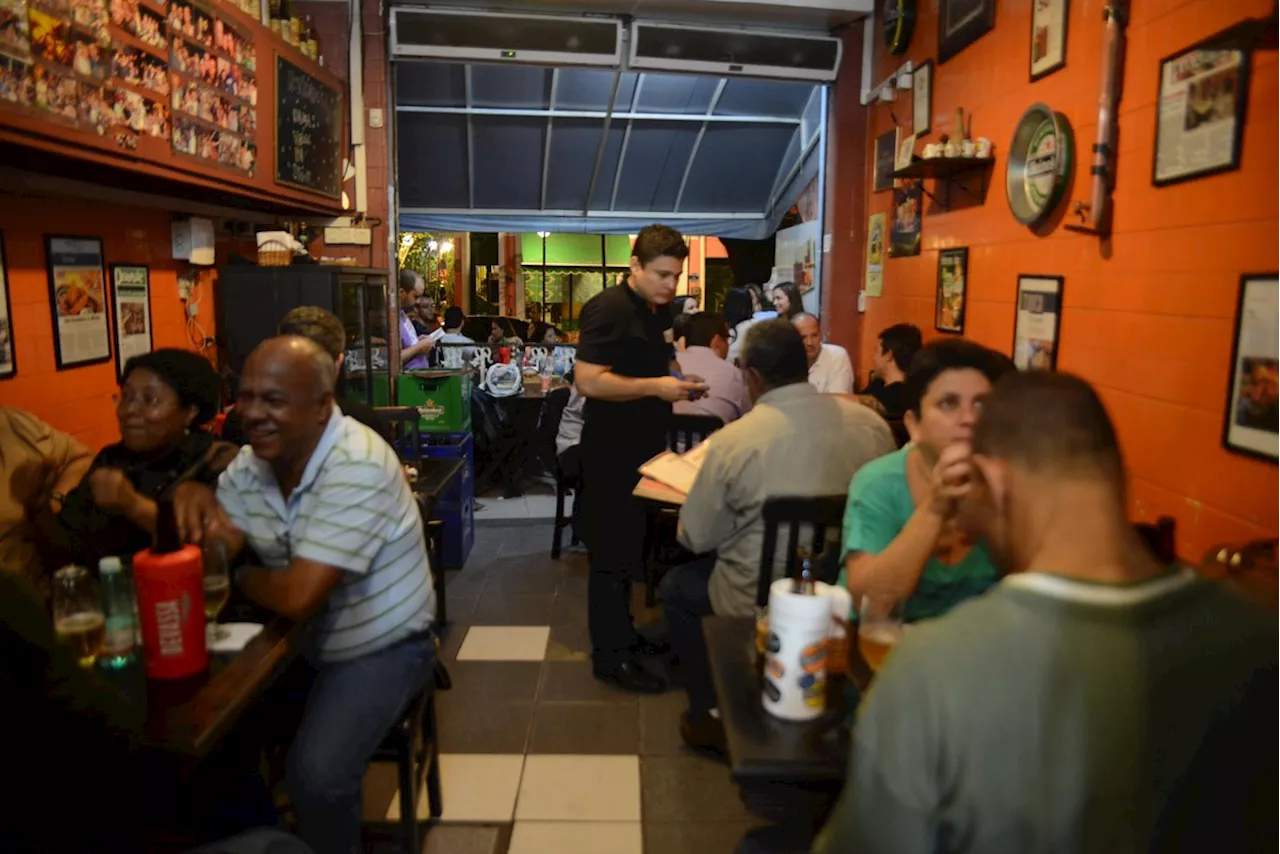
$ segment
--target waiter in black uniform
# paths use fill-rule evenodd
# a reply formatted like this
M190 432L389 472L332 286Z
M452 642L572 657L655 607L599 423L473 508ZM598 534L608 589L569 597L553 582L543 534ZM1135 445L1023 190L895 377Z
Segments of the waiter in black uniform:
M593 671L596 678L625 690L656 693L666 689L665 681L644 668L637 659L656 650L634 632L630 611L630 581L640 575L646 516L643 503L631 495L639 480L638 467L665 448L673 402L705 394L707 386L697 377L679 377L670 339L671 318L668 310L689 251L681 233L665 225L650 225L640 230L634 245L629 278L621 285L606 288L586 303L581 313L574 383L586 399L581 447L584 488L584 536L589 550L588 625L593 648Z

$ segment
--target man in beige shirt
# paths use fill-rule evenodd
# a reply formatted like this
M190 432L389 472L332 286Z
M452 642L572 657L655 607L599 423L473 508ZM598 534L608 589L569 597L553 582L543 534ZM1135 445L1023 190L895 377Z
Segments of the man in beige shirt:
M36 582L42 590L47 586L39 583L40 568L37 551L38 532L35 521L41 513L59 513L64 496L79 483L93 460L92 452L69 435L56 430L28 413L11 407L0 407L0 571L13 572Z
M723 732L714 714L716 703L700 626L701 618L712 614L743 616L753 615L764 534L762 511L765 500L776 497L844 495L860 466L896 448L888 424L870 409L851 400L820 394L808 381L808 363L801 335L788 321L777 319L759 322L748 331L741 359L753 410L711 436L701 470L681 510L678 536L682 544L698 555L715 551L715 560L701 560L675 568L664 578L659 592L668 621L672 645L679 658L691 704L680 729L691 747L722 750ZM780 567L785 555L776 555Z

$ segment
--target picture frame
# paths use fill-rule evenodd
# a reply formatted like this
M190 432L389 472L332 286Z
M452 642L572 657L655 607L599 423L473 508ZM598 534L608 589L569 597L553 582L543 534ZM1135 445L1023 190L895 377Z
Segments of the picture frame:
M1062 276L1034 274L1019 274L1018 278L1013 350L1013 361L1018 370L1056 370L1065 280Z
M938 64L944 64L995 27L995 0L940 0L938 19Z
M53 328L56 366L58 370L105 362L111 359L105 265L102 244L100 238L45 234L45 242L48 288Z
M1152 169L1152 184L1159 187L1239 169L1248 96L1250 53L1244 50L1207 50L1194 46L1161 59L1158 78L1155 141Z
M921 181L903 181L893 192L892 226L890 230L889 257L909 257L918 256L921 251L921 231L923 215L923 190Z
M913 104L912 109L912 130L915 137L920 138L930 133L931 129L933 78L934 65L933 60L929 59L921 63L912 73Z
M115 354L117 379L122 381L124 367L130 358L150 352L154 349L153 331L150 302L149 269L146 265L116 263L110 265L111 293L111 323Z
M896 143L896 150L894 166L895 171L910 167L914 158L914 151L916 136L913 132L904 137L900 135Z
M874 148L873 177L873 192L881 192L891 190L893 186L893 177L897 148L898 128L880 135L876 138Z
M1236 309L1230 373L1222 436L1223 447L1231 452L1276 464L1280 456L1280 351L1277 345L1277 312L1280 308L1280 274L1273 272L1241 274Z
M5 251L3 230L0 230L0 380L10 379L16 375L17 369L11 305L7 275L7 257Z
M1031 33L1029 52L1029 80L1033 82L1049 75L1066 66L1067 32L1070 0L1032 0Z
M968 247L955 247L939 251L935 307L935 329L942 332L963 334L967 292Z

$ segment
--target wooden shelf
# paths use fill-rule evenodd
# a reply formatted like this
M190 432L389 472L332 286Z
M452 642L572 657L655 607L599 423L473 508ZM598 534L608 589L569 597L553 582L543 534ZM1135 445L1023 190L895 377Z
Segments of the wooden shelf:
M939 158L917 159L908 166L893 172L893 179L922 181L928 179L937 181L935 192L931 192L922 185L922 192L945 210L951 210L951 189L953 184L980 204L985 198L990 172L995 162L993 157L980 158L974 157ZM971 176L978 179L977 190L968 183Z

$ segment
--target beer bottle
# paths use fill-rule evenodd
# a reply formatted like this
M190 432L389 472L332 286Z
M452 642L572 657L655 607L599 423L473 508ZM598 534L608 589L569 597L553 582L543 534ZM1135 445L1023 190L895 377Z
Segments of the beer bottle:
M135 601L132 580L119 557L104 557L99 562L99 571L103 609L105 618L105 641L98 663L109 669L119 669L126 666L133 660L135 643Z

